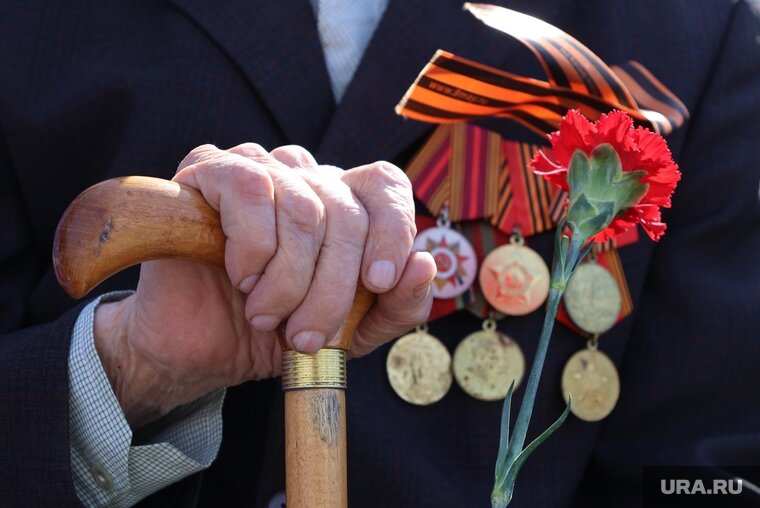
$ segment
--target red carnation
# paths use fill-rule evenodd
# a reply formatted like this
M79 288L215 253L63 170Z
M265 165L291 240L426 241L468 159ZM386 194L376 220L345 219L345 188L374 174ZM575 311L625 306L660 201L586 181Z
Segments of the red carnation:
M641 171L643 176L637 181L646 186L646 193L632 205L620 210L608 226L592 238L596 241L604 241L640 223L650 238L656 241L664 234L666 226L661 220L660 207L671 207L671 196L681 175L664 139L659 135L642 127L634 128L632 119L625 113L617 111L601 116L597 122L591 122L576 110L570 110L562 120L558 131L548 135L553 149L550 154L539 151L534 157L531 163L533 171L565 190L570 192L567 175L571 160L577 149L590 156L599 145L610 144L619 157L623 172Z

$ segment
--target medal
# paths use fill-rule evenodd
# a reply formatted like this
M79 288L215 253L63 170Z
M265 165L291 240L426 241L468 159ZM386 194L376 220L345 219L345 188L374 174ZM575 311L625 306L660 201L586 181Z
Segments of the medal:
M579 265L568 283L564 297L565 308L573 322L581 329L591 334L601 334L610 329L617 321L621 308L622 301L619 287L613 276L605 268L594 262Z
M542 258L533 250L525 246L523 237L518 234L513 234L510 240L510 244L499 247L491 252L482 263L479 275L480 286L484 296L491 306L506 315L519 316L527 314L537 309L546 300L549 290L550 276L548 268Z
M598 335L605 332L617 322L622 303L620 288L612 274L596 262L595 257L591 256L591 261L578 266L568 283L564 298L564 304L570 318L577 327L593 336L587 343L587 348L578 352L569 359L564 368L562 378L562 392L567 402L569 393L573 395L571 411L579 418L586 421L598 421L604 418L613 410L619 397L620 387L619 375L614 364L605 354L598 350Z
M564 368L562 376L562 390L565 401L572 395L572 402L571 411L580 419L591 422L598 421L604 418L612 411L616 404L620 393L620 383L618 374L614 364L606 355L597 349L596 339L591 339L586 349L578 352L569 359Z
M451 364L451 357L445 346L436 338L427 332L427 325L420 325L415 331L405 335L397 340L389 351L386 363L386 371L392 388L402 399L412 404L424 406L437 402L447 393L452 383Z
M478 400L493 401L504 399L513 381L515 390L523 378L525 367L525 360L519 345L506 335L496 331L496 322L492 319L487 319L483 324L483 330L471 334L461 341L456 349L453 360L453 374L459 386L467 393Z
M447 211L445 207L437 221L437 227L427 229L418 234L413 244L413 251L429 251L436 263L437 273L432 285L432 292L434 297L440 299L448 299L453 298L467 291L474 281L477 270L477 265L475 252L472 246L464 236L451 228L451 224L447 217Z

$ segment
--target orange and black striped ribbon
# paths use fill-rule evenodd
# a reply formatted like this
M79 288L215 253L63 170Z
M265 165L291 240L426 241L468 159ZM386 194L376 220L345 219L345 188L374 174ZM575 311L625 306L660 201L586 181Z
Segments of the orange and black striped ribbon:
M478 4L466 4L466 8L485 23L519 40L532 51L547 74L548 81L524 77L497 69L438 50L395 109L400 115L433 123L450 123L485 117L501 117L515 120L541 135L557 130L561 118L570 109L578 109L593 121L603 113L616 109L626 112L639 124L646 126L664 135L682 124L689 114L682 103L640 64L633 62L612 69L580 42L557 28L540 20L502 7Z
M491 224L507 234L518 230L525 237L553 229L556 225L552 218L551 205L562 191L543 178L535 174L530 168L530 161L539 146L511 141L502 141L504 169L499 176L498 198L496 212L490 219Z

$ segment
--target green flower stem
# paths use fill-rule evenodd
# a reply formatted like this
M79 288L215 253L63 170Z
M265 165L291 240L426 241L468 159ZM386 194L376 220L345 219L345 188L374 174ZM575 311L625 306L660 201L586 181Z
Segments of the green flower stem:
M585 240L580 241L577 237L571 242L565 259L557 258L554 264L546 314L539 341L521 405L518 415L514 432L514 443L510 443L511 449L508 458L508 464L522 451L531 417L539 384L559 305L570 277L580 259L581 248ZM557 235L562 234L558 229Z
M508 462L512 462L518 453L522 451L532 413L545 359L559 304L565 290L552 287L550 291L547 310L535 357L531 369L518 415L514 432L514 444L508 457Z
M580 261L589 250L583 247L587 240L580 235L574 235L573 240L562 236L564 227L559 227L557 233L558 250L553 265L551 284L546 314L535 356L517 419L512 438L504 437L500 449L494 488L491 498L493 508L505 508L511 500L517 475L527 456L561 425L570 410L569 404L561 417L551 426L537 437L527 448L523 448L531 418L537 392L560 301L571 276ZM511 388L506 398L503 413L502 429L508 429L509 409L511 394ZM503 451L504 441L507 449Z

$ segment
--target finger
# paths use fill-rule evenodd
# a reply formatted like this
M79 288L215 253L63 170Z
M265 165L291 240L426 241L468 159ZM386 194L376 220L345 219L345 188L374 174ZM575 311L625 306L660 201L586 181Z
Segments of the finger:
M232 148L228 151L253 159L264 165L274 183L277 246L276 251L246 301L246 316L254 327L262 331L272 331L301 304L306 296L312 281L317 260L324 239L326 218L324 206L314 191L297 173L286 167L268 153L262 154L258 145L247 144ZM292 346L292 335L288 339Z
M333 337L349 313L357 285L368 228L368 215L361 203L356 199L349 188L335 175L331 176L332 168L295 169L314 190L324 205L327 218L325 234L310 287L304 300L288 319L285 336L299 350L305 352L316 352L329 339Z
M245 157L220 150L212 145L203 145L193 150L183 159L173 180L193 187L199 190L210 205L219 212L224 233L227 239L225 246L225 267L230 281L243 292L249 292L254 286L277 249L274 186L268 171L262 166Z
M315 167L318 165L315 159L309 151L302 147L297 145L287 145L273 149L270 153L271 156L287 166L293 168L302 168Z
M428 252L413 252L410 256L399 282L393 289L378 296L375 304L359 325L349 353L351 357L361 356L370 352L379 346L427 320L433 301L431 285L436 273L436 265Z
M369 216L369 229L361 272L362 281L367 288L376 293L382 293L392 288L398 283L408 258L416 232L414 217L414 206L411 185L405 174L397 167L384 161L345 171L342 177L364 206Z

